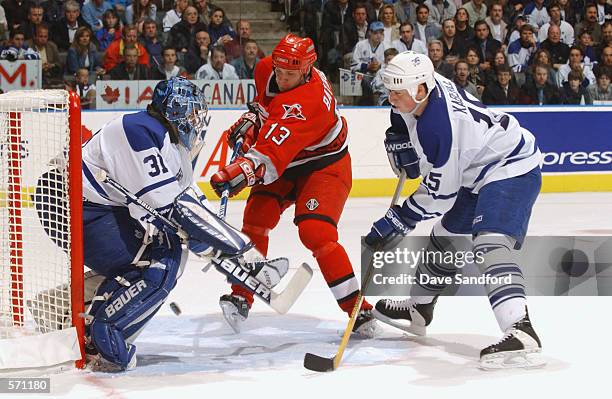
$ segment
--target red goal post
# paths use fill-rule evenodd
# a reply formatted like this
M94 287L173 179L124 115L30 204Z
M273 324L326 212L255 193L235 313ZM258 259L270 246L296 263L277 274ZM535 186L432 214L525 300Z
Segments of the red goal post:
M77 95L63 90L35 90L31 91L14 91L0 95L0 337L0 370L45 367L72 362L78 367L84 367L83 239L82 230L81 130L80 102Z

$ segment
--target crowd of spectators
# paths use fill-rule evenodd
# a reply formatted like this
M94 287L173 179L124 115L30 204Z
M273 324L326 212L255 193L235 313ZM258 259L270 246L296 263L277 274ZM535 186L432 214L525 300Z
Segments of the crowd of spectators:
M97 79L130 80L166 79L175 76L183 76L196 79L252 79L255 66L265 55L251 35L251 26L248 20L242 19L231 23L223 9L205 0L45 0L41 1L23 0L3 0L0 4L0 59L12 61L21 60L40 60L42 65L42 88L61 88L68 86L77 91L85 108L95 106L95 83Z
M301 31L315 40L322 70L333 80L338 79L339 67L365 74L362 83L364 96L358 99L359 105L388 104L388 96L378 77L395 53L410 50L429 55L437 72L450 79L487 104L503 105L522 104L588 104L612 101L612 2L608 0L429 0L329 0L321 5L320 0L312 0L312 4L301 9ZM320 19L308 15L321 14Z

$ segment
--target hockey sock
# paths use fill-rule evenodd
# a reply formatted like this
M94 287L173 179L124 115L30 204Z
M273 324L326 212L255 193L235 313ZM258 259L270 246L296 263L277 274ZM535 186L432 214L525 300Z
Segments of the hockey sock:
M516 261L517 255L514 249L514 240L506 235L484 233L477 236L474 240L474 253L482 255L484 261L477 264L483 275L498 278L495 280L485 284L485 289L488 295L490 303L501 330L505 331L516 322L525 316L526 303L525 282L522 272Z

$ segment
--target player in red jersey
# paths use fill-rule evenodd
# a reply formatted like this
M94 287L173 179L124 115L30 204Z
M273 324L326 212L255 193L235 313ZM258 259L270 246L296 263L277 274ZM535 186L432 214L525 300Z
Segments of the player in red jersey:
M211 184L219 195L227 183L230 188L230 195L235 195L247 186L251 189L244 214L242 231L249 236L263 256L268 252L268 233L278 224L281 213L295 203L294 223L298 226L300 240L313 254L325 279L341 309L350 314L359 290L359 284L345 249L338 242L337 225L352 185L351 160L347 145L347 123L336 111L336 101L329 83L322 72L312 66L317 59L312 40L289 34L281 40L272 53L257 64L255 72L257 114L248 111L225 133L231 146L241 135L244 139L243 155L211 177ZM246 318L253 299L252 294L239 285L232 285L232 294L222 296L220 302L225 317L236 331ZM371 313L372 306L364 301L353 331L367 337L374 337L377 327ZM239 128L245 119L254 122L246 132Z

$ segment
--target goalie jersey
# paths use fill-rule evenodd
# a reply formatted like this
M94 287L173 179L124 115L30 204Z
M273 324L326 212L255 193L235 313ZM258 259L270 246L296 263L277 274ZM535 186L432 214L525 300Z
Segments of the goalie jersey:
M125 207L126 200L121 194L94 179L96 172L101 169L107 172L111 177L137 196L163 213L169 211L175 198L185 189L191 185L200 195L201 192L193 182L193 171L189 153L180 145L172 144L166 130L160 122L144 111L125 115L108 122L83 145L83 196L85 201L100 205ZM131 216L142 223L149 222L148 212L131 203L128 207Z
M441 216L453 206L459 189L464 187L476 194L487 183L522 175L539 166L541 157L535 138L529 131L521 127L514 116L485 107L473 96L458 87L451 81L435 73L436 86L429 96L429 101L423 113L418 117L391 110L391 122L394 132L402 134L408 134L420 158L419 165L423 180L414 194L405 201L402 207L405 215L417 221L429 219Z

